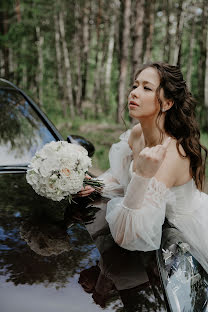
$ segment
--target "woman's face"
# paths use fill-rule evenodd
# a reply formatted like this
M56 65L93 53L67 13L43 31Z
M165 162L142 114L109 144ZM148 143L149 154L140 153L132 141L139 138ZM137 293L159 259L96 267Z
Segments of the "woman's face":
M128 97L128 101L129 115L133 118L137 119L156 116L160 110L160 106L156 97L156 90L160 83L160 78L157 70L151 67L148 67L141 72L137 77L135 81L131 92ZM163 102L163 92L161 92L161 99Z

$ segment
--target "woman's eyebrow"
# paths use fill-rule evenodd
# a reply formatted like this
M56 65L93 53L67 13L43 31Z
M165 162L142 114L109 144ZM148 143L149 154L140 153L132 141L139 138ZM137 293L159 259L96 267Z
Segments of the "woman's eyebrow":
M149 81L143 80L145 81L141 81L143 84L148 84L146 83L153 85L155 88L156 86L154 84ZM135 80L136 83L140 83L141 82L139 80Z

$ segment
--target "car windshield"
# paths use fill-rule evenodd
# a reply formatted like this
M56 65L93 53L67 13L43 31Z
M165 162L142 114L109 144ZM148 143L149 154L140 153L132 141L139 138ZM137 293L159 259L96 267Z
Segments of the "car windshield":
M36 152L38 150L45 144L52 141L56 141L56 139L44 124L25 98L16 90L0 89L0 162L0 166L15 166L24 164L28 164Z

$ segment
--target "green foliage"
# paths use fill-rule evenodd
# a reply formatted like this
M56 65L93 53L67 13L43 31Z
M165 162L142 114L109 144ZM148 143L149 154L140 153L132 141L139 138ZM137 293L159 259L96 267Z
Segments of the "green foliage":
M118 134L116 129L116 136L112 135L116 126L114 122L117 110L119 75L121 55L121 37L123 29L122 23L123 3L117 4L110 4L106 2L96 2L84 0L70 1L65 0L57 1L53 0L49 2L41 0L20 1L20 9L21 17L19 22L17 18L16 2L12 0L2 0L0 6L0 17L8 16L8 30L5 34L2 27L0 34L0 41L1 49L5 47L9 48L12 65L8 79L15 83L34 99L39 104L55 125L63 131L64 138L71 132L88 135L96 146L95 164L102 170L108 168L107 151L112 143L118 139ZM78 62L80 61L82 78L87 65L86 88L86 94L82 101L83 116L78 116L78 109L75 117L72 121L69 110L69 104L66 98L66 71L63 69L63 85L58 85L58 72L55 39L55 29L54 14L58 16L61 11L63 12L66 35L66 39L71 67L73 96L75 100L78 89L77 79L78 73ZM195 38L193 54L191 90L198 102L197 107L197 117L204 131L206 123L203 99L199 81L201 53L201 37L202 13L198 11L195 22ZM154 30L152 46L152 61L167 61L163 57L166 33L166 8L161 1L155 1ZM104 87L106 62L107 58L109 34L111 22L111 18L115 13L116 19L116 28L109 95L109 103L105 103L105 91ZM193 13L188 7L183 30L181 54L181 69L186 79L187 67L190 49L190 32ZM179 1L170 1L170 31L169 36L170 40L170 63L173 58L178 9ZM40 35L44 38L42 47L43 65L42 69L43 77L42 81L38 81L39 67L38 42L37 27L40 27ZM98 90L95 90L95 84L97 65L96 59L97 53L101 53L103 66L99 79ZM127 88L131 82L132 56L132 49L134 42L130 40L128 62L129 66L126 81ZM84 15L88 13L89 41L89 46L84 46ZM144 20L144 49L146 45L149 21ZM93 125L97 131L81 131L86 124ZM63 109L62 105L65 100L67 108L67 118L63 118ZM110 131L97 127L108 122ZM63 55L63 41L60 45L62 62L62 68L64 68ZM81 50L81 60L78 59L77 44ZM125 110L125 120L129 123L128 110ZM195 5L198 9L202 8L202 0ZM98 113L95 121L95 103L98 108ZM147 14L149 2L145 2L145 9ZM87 48L87 59L84 58L84 52ZM40 91L42 91L42 103L40 103ZM132 9L135 5L135 1L132 1ZM106 141L106 145L101 144ZM121 129L122 125L117 127Z
M95 121L97 120L85 121L77 116L71 124L65 120L63 124L58 126L58 128L65 139L69 134L75 134L80 135L85 137L93 143L95 147L95 153L93 157L93 168L97 169L101 172L107 170L109 167L109 163L108 156L109 150L112 144L119 141L119 135L126 130L124 125L118 125L112 122L106 121Z

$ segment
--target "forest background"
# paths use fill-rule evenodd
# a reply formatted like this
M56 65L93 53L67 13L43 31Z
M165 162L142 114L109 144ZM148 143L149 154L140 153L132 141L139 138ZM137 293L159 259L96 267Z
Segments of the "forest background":
M100 0L23 0L1 0L0 5L0 76L9 80L25 91L45 112L65 138L70 134L78 134L87 138L95 145L96 151L93 160L93 174L99 174L108 168L108 152L112 143L118 141L119 135L135 122L128 117L127 96L133 81L135 72L139 65L151 61L163 61L175 65L179 65L190 89L197 101L196 113L201 132L201 143L208 147L208 0L145 0L116 0L112 1Z

